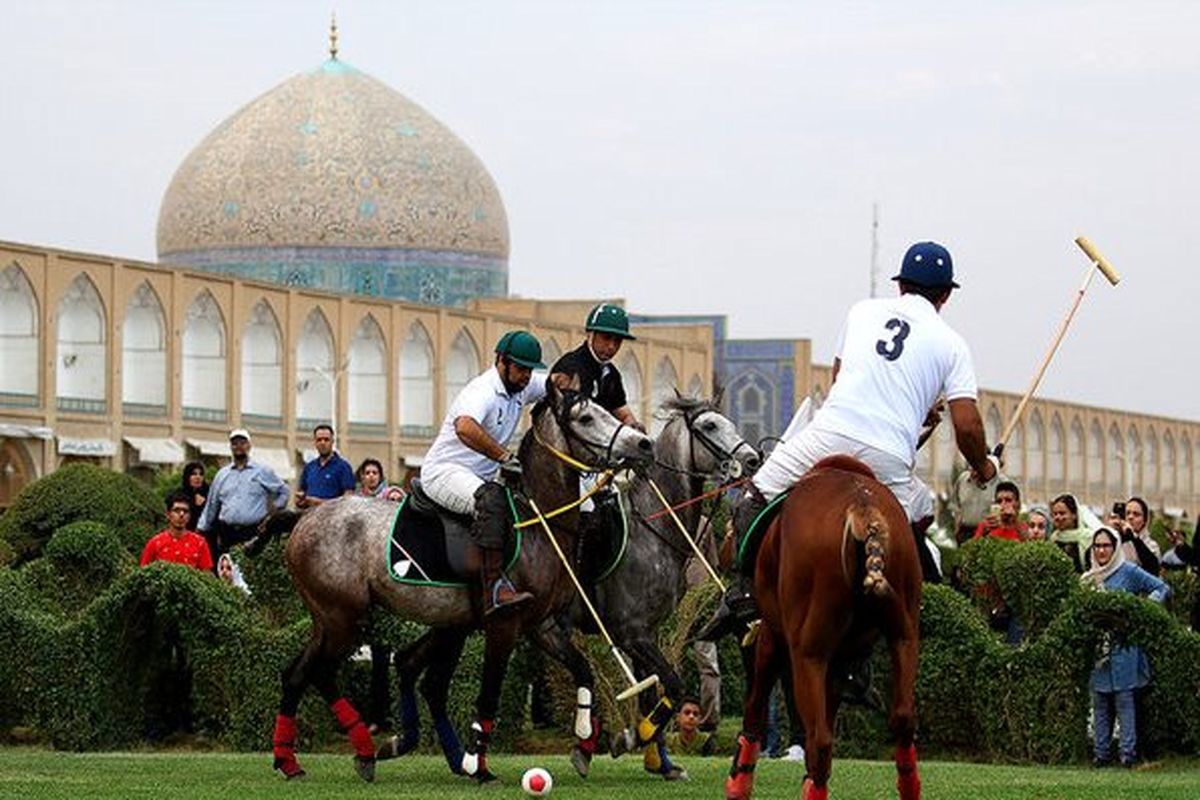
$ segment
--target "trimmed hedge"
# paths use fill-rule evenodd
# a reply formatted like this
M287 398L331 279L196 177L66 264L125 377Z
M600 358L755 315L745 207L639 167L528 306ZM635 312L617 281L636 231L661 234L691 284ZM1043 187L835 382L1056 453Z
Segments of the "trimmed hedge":
M127 550L136 557L150 536L165 525L162 501L146 486L130 476L87 464L70 464L26 486L0 520L0 536L14 552L10 563L20 564L40 556L45 545L55 531L73 522L89 520L101 523L116 533Z

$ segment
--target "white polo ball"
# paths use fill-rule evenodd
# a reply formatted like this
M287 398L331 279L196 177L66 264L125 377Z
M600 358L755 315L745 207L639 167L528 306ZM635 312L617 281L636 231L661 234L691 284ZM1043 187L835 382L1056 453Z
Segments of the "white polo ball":
M539 767L529 769L523 774L521 784L525 793L531 796L540 797L548 795L552 791L553 781L551 775L546 769Z

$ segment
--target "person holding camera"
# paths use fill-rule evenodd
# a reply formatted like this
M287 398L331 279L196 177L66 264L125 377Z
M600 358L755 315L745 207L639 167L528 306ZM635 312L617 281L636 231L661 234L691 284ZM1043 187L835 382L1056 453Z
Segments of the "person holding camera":
M1019 516L1021 502L1019 489L1015 483L1010 481L1001 481L995 488L994 501L987 516L979 523L973 536L974 540L989 537L1021 542L1029 539L1026 524L1020 521Z
M1162 551L1160 545L1151 537L1150 528L1151 512L1145 500L1134 495L1124 503L1115 505L1120 506L1122 517L1117 530L1120 535L1126 559L1136 564L1146 571L1156 575L1160 573Z

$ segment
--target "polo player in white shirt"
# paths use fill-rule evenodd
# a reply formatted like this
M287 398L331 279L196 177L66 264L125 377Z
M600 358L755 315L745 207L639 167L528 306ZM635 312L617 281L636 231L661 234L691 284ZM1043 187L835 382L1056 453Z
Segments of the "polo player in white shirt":
M544 370L540 343L531 333L521 330L506 332L496 344L494 365L468 383L453 400L437 436L424 459L421 470L422 486L430 498L453 513L473 515L472 540L478 550L485 615L530 600L533 595L517 591L503 572L503 546L505 531L511 523L504 487L494 479L501 468L519 471L517 457L507 449L520 419L522 408L541 399L546 393L545 373L533 373L533 369Z

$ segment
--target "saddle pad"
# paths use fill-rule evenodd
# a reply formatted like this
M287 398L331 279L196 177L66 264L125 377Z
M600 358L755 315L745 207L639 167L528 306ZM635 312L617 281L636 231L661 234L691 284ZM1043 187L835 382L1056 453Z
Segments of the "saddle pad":
M750 543L761 539L772 522L778 514L782 504L792 489L788 489L773 498L759 514L753 520L736 553L735 563L740 569L745 553L751 550Z
M419 508L419 504L410 502L410 495L404 498L396 510L386 546L390 577L396 582L430 586L465 588L474 577L467 570L467 549L470 544L470 519L438 508L435 513ZM511 569L519 556L522 536L521 531L514 527L505 539L505 570ZM512 495L508 492L509 508L514 520L517 515Z

